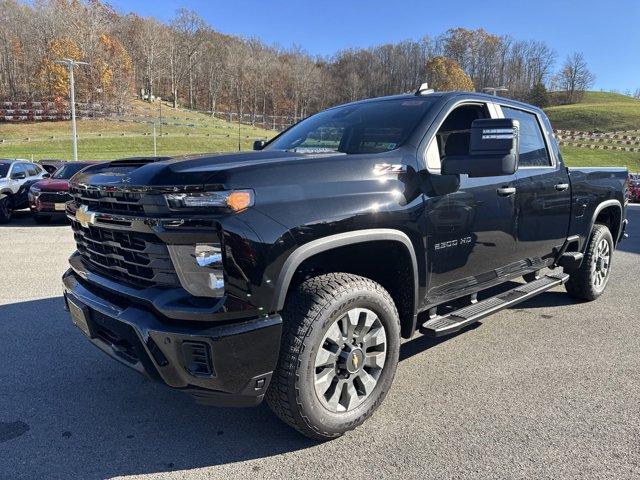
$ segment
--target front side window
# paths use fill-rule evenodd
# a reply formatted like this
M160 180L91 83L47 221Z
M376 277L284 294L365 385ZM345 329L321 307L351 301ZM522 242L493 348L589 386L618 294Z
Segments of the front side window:
M469 153L471 125L475 119L491 118L486 104L468 104L459 106L450 112L432 139L427 148L425 156L427 166L430 171L436 171L440 170L441 160L447 156L468 155Z
M0 178L6 178L7 174L8 174L9 168L10 165L5 163L0 163Z
M26 168L21 164L14 164L12 168L11 175L13 177L17 176L15 175L22 172L26 173Z
M386 152L399 147L413 132L427 112L436 101L432 98L405 98L375 101L343 106L324 111L312 116L289 129L267 145L266 150L283 150L301 153L341 153L354 154Z
M26 165L27 171L29 176L37 176L38 174L38 172L36 166L32 164L28 164Z
M518 120L520 125L519 140L519 167L545 167L551 165L550 158L538 120L534 114L513 108L502 106L504 117Z

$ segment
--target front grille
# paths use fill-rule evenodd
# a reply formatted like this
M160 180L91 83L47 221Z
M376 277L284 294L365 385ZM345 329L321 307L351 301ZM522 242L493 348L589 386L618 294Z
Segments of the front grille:
M136 192L124 192L120 190L108 190L93 188L86 188L70 187L70 193L78 206L85 205L92 211L115 214L122 214L127 215L139 213L143 213L144 209L141 203L141 194Z
M143 288L157 285L162 286L179 286L179 281L168 252L167 246L159 241L155 235L129 231L114 230L93 226L86 228L75 221L71 221L72 227L78 251L81 255L86 268L96 273L139 288Z
M66 192L59 192L61 193L53 192L42 192L38 198L41 202L48 203L65 203L72 199L71 195Z

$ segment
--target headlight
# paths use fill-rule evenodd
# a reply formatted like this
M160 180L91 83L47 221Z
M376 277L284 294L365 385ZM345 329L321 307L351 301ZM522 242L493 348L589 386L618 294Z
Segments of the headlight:
M226 208L236 212L243 210L253 205L254 201L253 191L249 190L236 190L232 191L219 191L164 194L169 207L173 210L195 208Z

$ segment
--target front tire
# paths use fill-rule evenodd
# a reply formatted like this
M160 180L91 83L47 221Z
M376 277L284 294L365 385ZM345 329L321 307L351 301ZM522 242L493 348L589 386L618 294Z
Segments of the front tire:
M12 198L7 195L0 195L0 223L7 223L11 220L13 211L13 205Z
M278 366L266 396L267 402L275 414L286 423L310 438L324 440L338 437L363 423L380 406L393 381L399 357L400 337L400 322L393 300L384 288L370 279L346 273L332 273L318 276L305 281L289 295L282 313L284 325L282 342Z
M607 226L600 224L596 224L593 229L582 263L579 269L570 274L570 278L564 286L571 297L589 301L596 300L604 291L607 285L611 271L612 259L614 248L613 238Z

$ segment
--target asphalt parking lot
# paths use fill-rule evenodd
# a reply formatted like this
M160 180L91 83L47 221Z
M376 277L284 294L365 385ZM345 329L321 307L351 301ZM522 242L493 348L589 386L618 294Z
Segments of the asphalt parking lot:
M575 303L559 288L487 319L480 325L437 343L419 336L403 345L402 358L393 388L380 410L365 425L333 442L318 443L305 439L279 422L264 405L253 410L218 409L194 405L190 398L149 381L117 363L88 343L63 311L60 277L74 248L70 228L62 224L38 226L24 213L9 225L0 227L0 478L332 478L640 478L640 207L632 206L629 213L630 235L614 258L613 273L607 292L595 303Z

